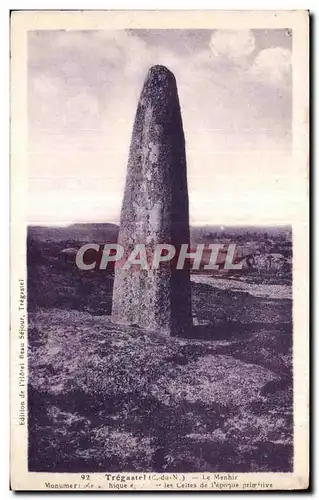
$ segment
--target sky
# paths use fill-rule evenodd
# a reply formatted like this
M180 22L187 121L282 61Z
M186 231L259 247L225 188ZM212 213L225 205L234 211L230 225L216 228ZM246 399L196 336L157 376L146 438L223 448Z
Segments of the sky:
M185 135L191 224L250 224L289 223L295 211L296 186L293 182L292 143L291 133L292 97L291 66L292 33L288 30L144 30L92 31L29 31L28 39L28 224L61 225L77 222L119 222L132 126L139 96L148 68L156 64L166 65L176 75Z

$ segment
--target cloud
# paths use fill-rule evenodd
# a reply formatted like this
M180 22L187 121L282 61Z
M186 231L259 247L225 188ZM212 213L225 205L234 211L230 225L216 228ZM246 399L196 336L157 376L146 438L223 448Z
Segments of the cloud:
M34 32L29 35L29 94L30 126L42 129L65 128L71 132L79 128L101 129L111 115L119 116L118 108L122 108L127 103L135 101L145 73L149 67L151 55L145 42L124 31L55 32L49 31L40 33Z
M282 88L290 76L285 55L290 54L290 50L279 48L262 50L253 61L252 57L256 51L255 37L251 30L218 30L213 32L205 45L182 55L174 48L156 44L149 44L138 36L137 32L100 30L96 31L33 32L29 36L29 93L30 127L41 129L63 128L71 133L80 128L101 130L113 128L116 138L120 132L117 128L118 121L122 123L121 129L130 127L145 74L152 64L163 64L168 66L176 75L186 128L188 120L192 129L194 113L201 124L209 128L237 127L250 126L250 116L255 113L265 116L265 103L276 84ZM125 140L129 133L125 130ZM248 102L244 111L242 106Z
M291 78L291 50L280 47L275 47L262 50L256 57L248 73L251 78L261 83L268 84L275 87L286 88L290 86Z
M233 61L239 61L248 57L255 49L255 38L253 32L250 30L217 30L212 34L209 46L211 50L216 57L225 57Z
M51 220L72 219L72 213L65 213L64 204L55 202L60 196L76 205L74 219L117 217L120 208L127 158L135 111L144 78L150 65L165 64L175 73L181 104L186 141L191 196L200 198L205 195L213 199L221 189L215 186L215 172L231 163L243 158L238 175L230 174L235 184L242 178L244 168L255 176L256 157L250 153L273 149L279 153L289 147L291 97L289 92L277 92L274 86L290 78L290 72L285 69L290 51L278 53L277 49L264 49L256 56L258 44L252 31L216 31L202 35L201 44L193 45L187 50L179 50L185 42L164 33L165 45L157 38L155 43L150 43L151 34L142 38L137 31L46 31L29 33L28 68L28 93L30 142L29 148L31 216L34 221L38 216ZM81 193L77 195L67 182L72 178L82 181ZM203 217L202 207L192 213L195 219ZM207 176L211 165L211 178L198 181L200 175ZM99 185L90 188L88 183L94 177ZM57 177L61 185L57 193L53 190ZM235 210L242 211L239 199ZM277 166L283 162L272 161Z

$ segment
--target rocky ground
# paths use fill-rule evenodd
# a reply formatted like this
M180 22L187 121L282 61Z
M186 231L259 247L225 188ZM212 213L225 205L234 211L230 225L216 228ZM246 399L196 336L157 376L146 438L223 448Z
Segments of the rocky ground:
M187 339L164 337L134 328L119 327L111 322L110 316L101 314L101 304L77 307L55 307L53 297L45 308L44 297L39 308L30 294L29 332L29 469L39 471L173 471L177 472L198 471L292 471L292 392L291 371L292 351L291 300L284 298L256 297L243 290L221 289L197 281L192 284L194 327ZM63 294L69 293L64 285Z

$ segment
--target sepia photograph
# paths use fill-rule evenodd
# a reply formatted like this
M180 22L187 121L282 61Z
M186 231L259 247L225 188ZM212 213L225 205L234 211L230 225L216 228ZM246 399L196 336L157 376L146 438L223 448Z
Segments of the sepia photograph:
M308 168L307 80L308 18L306 11L219 13L185 12L179 17L167 12L149 13L103 12L100 25L97 11L30 13L19 11L12 18L12 235L19 243L13 251L12 310L14 331L12 344L12 481L16 489L191 490L260 490L308 488L307 342Z

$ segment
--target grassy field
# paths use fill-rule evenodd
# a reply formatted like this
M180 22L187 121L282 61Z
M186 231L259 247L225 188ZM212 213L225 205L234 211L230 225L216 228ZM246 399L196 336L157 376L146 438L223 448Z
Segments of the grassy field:
M292 345L291 300L254 297L245 291L223 290L198 282L192 284L194 327L187 338L171 338L145 332L135 327L120 327L112 323L110 316L112 273L80 271L74 266L44 257L35 264L29 261L28 274L29 340L29 469L36 471L69 472L102 471L243 471L292 471Z

